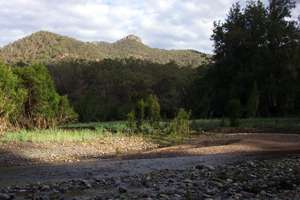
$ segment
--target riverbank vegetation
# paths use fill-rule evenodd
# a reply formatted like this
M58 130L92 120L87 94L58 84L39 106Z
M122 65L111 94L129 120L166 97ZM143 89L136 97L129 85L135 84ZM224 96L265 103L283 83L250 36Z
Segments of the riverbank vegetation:
M120 59L106 59L99 61L72 59L67 59L47 65L39 64L26 64L21 62L13 66L0 63L0 130L19 128L51 128L77 121L84 123L104 121L127 121L126 127L130 133L146 133L159 132L166 133L190 132L190 125L198 126L195 120L191 122L190 119L206 119L210 120L221 119L220 126L243 127L248 119L282 118L293 119L300 117L300 35L299 20L291 19L291 13L295 5L292 1L270 1L268 6L259 1L249 1L244 8L239 4L234 4L224 22L215 22L212 38L215 48L211 63L194 68L182 66L172 62L161 64L132 58Z

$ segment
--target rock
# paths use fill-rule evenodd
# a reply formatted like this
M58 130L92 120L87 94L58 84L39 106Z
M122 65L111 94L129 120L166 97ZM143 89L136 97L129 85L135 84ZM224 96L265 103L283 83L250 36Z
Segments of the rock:
M50 190L50 186L46 185L42 185L41 188L42 191L46 191Z
M195 168L196 169L200 170L207 169L212 171L215 170L215 167L212 166L207 164L203 164L201 165L196 165Z
M126 190L128 189L123 186L120 186L118 189L120 193L127 193L128 190Z
M164 194L160 194L160 196L159 194L160 198L167 199L169 199L168 195Z
M0 200L8 200L12 199L10 195L2 193L0 193Z

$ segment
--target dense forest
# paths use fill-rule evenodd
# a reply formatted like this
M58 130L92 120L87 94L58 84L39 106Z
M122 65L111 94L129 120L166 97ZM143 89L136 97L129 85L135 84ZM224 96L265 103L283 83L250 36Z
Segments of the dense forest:
M193 118L232 117L265 117L300 116L300 27L298 22L291 18L291 11L296 6L294 2L287 0L272 0L267 7L259 1L249 1L243 9L238 3L234 4L224 22L215 22L212 37L215 48L212 62L195 68L185 67L172 62L161 64L145 60L133 58L95 60L77 59L67 59L44 65L29 64L20 62L12 67L1 63L0 70L0 118L16 125L45 127L70 121L78 119L85 122L96 121L125 120L128 114L136 107L138 101L152 95L157 99L160 106L161 116L166 119L174 117L180 108L190 110Z
M62 62L48 67L54 79L59 93L68 96L75 110L79 115L81 121L101 121L126 119L127 114L132 110L140 99L145 98L149 95L153 94L158 97L161 108L161 113L163 117L168 118L173 117L179 107L187 107L187 102L189 89L196 75L196 70L184 67L180 67L173 62L166 64L151 63L147 61L132 59L112 60L107 59L97 62L78 61Z

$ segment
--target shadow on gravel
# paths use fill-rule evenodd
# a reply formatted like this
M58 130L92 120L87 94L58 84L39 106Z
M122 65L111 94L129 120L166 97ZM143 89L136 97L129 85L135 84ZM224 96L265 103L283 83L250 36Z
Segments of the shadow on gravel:
M228 153L197 156L185 153L174 155L169 155L166 157L159 156L161 157L154 159L148 156L146 160L141 157L136 157L132 158L128 157L121 157L117 159L96 160L84 161L76 163L44 165L19 167L12 167L0 168L0 187L6 187L10 185L24 185L30 183L61 182L67 180L89 179L98 178L118 177L122 176L142 174L158 170L168 169L173 170L190 168L200 164L206 164L214 166L257 159L270 159L286 157L292 155L300 155L300 150L295 150L295 151L273 152L275 151L255 153Z
M39 163L43 164L40 160L36 159L32 159L27 157L16 151L4 150L0 148L0 169L2 168L14 166L31 165ZM1 175L1 171L0 170L0 175ZM0 177L1 179L1 176Z

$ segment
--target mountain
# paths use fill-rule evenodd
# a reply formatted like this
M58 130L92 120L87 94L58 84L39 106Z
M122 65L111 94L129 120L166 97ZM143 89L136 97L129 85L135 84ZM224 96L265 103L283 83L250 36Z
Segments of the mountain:
M103 42L84 42L68 37L45 31L40 31L7 45L0 49L0 59L12 64L20 62L29 63L36 62L40 62L48 64L67 59L101 60L107 58L127 58L131 57L139 59L146 60L163 64L173 61L182 66L190 65L191 66L196 67L209 62L211 56L194 50L165 50L156 48L152 48L144 44L140 38L134 35L130 35L113 43Z

